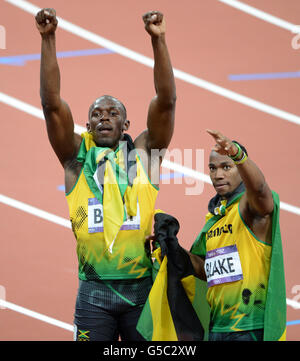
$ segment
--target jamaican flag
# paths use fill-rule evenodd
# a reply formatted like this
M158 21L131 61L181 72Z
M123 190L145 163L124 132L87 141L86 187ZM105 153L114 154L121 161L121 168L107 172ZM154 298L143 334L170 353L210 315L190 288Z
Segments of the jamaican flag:
M160 246L152 255L157 259L154 263L154 272L157 271L154 283L137 325L137 329L147 341L200 341L206 338L209 320L209 312L208 305L205 298L206 290L206 285L199 280L194 275L194 270L188 254L179 244L176 236L179 230L179 222L173 217L164 213L157 213L154 218L155 222L154 227L154 232L155 240Z
M286 341L286 292L282 244L279 220L280 206L279 195L273 191L274 209L272 219L272 248L270 270L266 303L264 326L264 341Z

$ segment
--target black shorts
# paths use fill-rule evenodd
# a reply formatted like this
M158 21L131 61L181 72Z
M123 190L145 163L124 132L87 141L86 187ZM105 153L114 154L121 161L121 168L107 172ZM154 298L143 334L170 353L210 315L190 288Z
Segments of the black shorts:
M136 329L137 322L139 318L152 286L152 280L150 276L146 278L130 280L88 281L79 280L79 285L74 318L74 340L81 341L116 341L120 338L125 341L145 341L145 339L140 335Z
M257 329L255 330L246 331L226 332L210 332L209 335L209 341L263 341L264 331L263 329Z

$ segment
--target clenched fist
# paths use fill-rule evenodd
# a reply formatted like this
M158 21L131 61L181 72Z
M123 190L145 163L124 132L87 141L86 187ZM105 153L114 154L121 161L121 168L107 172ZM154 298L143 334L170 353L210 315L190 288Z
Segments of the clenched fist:
M145 28L146 30L151 36L158 37L165 34L166 28L164 17L162 13L158 11L150 11L143 15L143 20L145 24Z
M38 12L35 18L36 20L36 25L39 31L42 36L54 34L56 30L58 21L57 20L56 16L56 12L54 9L50 8L44 8Z

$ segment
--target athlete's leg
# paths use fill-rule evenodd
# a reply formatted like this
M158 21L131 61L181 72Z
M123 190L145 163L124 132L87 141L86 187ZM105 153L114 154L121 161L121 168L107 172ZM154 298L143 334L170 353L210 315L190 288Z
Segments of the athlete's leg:
M145 278L130 280L125 280L113 285L114 288L118 295L118 309L116 308L119 316L118 321L118 327L120 334L122 340L127 341L145 341L145 339L140 335L136 329L137 323L152 286L152 280L149 276Z
M102 292L102 288L106 289L106 287L94 281L80 281L76 303L74 319L74 324L75 328L74 333L74 340L81 341L114 341L118 339L117 318L113 312L111 312L105 308L105 301L103 301L103 297L105 297L104 292Z
M127 311L127 312L120 315L118 323L118 327L120 331L121 339L123 341L146 341L136 329L136 326L142 310L143 309L143 305L141 305L139 306L130 307Z

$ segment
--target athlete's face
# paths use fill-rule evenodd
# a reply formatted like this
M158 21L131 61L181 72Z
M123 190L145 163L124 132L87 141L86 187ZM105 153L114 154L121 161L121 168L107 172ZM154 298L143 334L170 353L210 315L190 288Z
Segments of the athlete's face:
M90 108L89 115L89 121L87 124L87 129L92 135L95 142L98 146L104 147L108 147L114 149L118 148L119 141L123 139L123 132L129 128L129 122L126 118L126 114L121 104L117 99L105 96L98 99L94 102Z
M230 193L236 189L242 180L237 168L235 164L229 157L225 155L221 155L213 150L210 155L209 162L210 177L214 187L217 193L221 196L226 197L226 194Z

